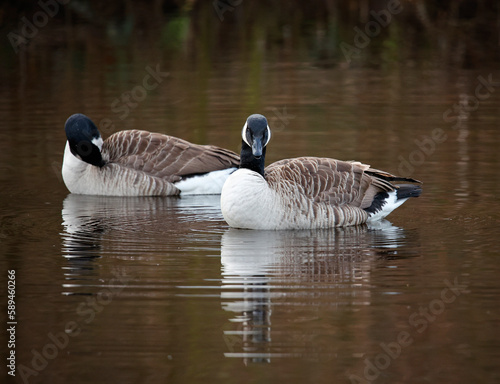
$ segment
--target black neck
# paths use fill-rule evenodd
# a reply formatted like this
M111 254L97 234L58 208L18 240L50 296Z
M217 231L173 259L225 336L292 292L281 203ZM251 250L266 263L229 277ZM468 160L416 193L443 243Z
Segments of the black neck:
M253 154L251 149L246 142L242 141L242 147L240 157L240 168L249 169L258 173L264 177L264 169L266 148L265 146L262 151L262 155L260 158L256 158Z

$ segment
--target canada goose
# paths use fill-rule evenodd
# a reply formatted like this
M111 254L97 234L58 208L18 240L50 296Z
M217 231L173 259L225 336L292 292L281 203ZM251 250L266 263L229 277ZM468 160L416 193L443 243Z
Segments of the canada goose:
M341 161L329 158L303 157L278 161L264 169L266 147L271 137L271 131L264 116L255 114L248 118L242 130L242 145L239 169L230 175L223 186L221 194L221 207L224 218L231 227L254 229L299 229L324 228L355 225L382 219L403 203L410 197L419 197L422 187L412 184L404 184L394 185L392 181L401 182L422 183L417 180L395 176L386 172L373 169L368 165L353 161Z
M193 144L181 139L161 134L138 130L119 131L103 141L95 124L84 114L74 114L68 118L65 124L67 138L62 169L63 180L70 192L78 194L118 196L163 196L183 194L220 194L221 188L228 175L236 169L239 163L238 155L228 150L213 146Z

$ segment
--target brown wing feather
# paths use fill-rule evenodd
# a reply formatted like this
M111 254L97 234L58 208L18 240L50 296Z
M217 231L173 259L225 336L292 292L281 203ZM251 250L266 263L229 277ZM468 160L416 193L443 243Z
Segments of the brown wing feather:
M183 176L198 174L239 166L239 156L234 152L214 146L206 145L199 145L171 136L139 130L130 130L116 133L111 136L104 142L102 151L104 160L113 163L144 172L171 182L179 181Z
M387 181L396 182L406 182L422 184L422 182L413 178L396 176L385 171L378 170L373 168L370 168L366 170L368 174Z
M370 166L357 162L349 162L326 158L303 157L301 158L289 159L276 162L268 166L265 171L265 176L270 186L279 192L287 189L291 193L305 196L317 203L324 203L338 206L347 205L363 208L369 207L377 193L383 191L393 191L395 187L388 181L369 174Z

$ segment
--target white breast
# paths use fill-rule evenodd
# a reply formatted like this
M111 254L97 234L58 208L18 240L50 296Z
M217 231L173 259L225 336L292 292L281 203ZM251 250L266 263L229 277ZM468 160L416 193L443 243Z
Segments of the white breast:
M62 176L65 184L69 191L73 193L78 193L82 194L82 180L86 179L85 175L87 174L90 164L83 161L74 156L71 151L68 142L66 142L62 170Z
M274 221L271 208L274 201L272 192L269 188L264 178L259 174L253 171L246 169L238 169L229 176L222 189L221 196L221 208L225 221L232 227L238 228L261 229L273 229L270 221Z

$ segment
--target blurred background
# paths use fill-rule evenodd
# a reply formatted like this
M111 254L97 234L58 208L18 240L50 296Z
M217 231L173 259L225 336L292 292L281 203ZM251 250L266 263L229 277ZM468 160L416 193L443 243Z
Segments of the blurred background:
M373 42L357 56L352 66L378 68L397 64L406 67L438 68L449 67L469 69L495 63L499 58L500 20L500 4L496 0L412 1L359 0L355 1L313 0L307 2L278 0L250 2L239 0L198 1L194 0L110 1L106 2L77 0L45 1L2 1L0 24L3 35L21 29L23 16L44 31L22 45L28 54L43 51L47 55L38 59L48 65L57 61L56 52L68 49L75 55L90 56L88 63L103 58L109 67L129 64L140 52L143 59L161 60L165 66L173 67L180 62L193 64L209 61L212 67L222 62L244 61L255 66L261 61L272 63L287 61L304 61L316 66L345 68L345 59L339 46L341 42L352 43L355 33L354 26L364 30L365 24L376 19L371 15L393 7L396 11L387 26L382 27ZM2 38L3 70L14 69L16 64L11 55L12 47ZM49 14L47 20L42 16L33 18L39 11Z
M49 332L60 333L67 321L83 319L74 311L87 297L98 297L118 271L133 279L90 324L81 323L83 332L31 382L148 382L231 383L236 378L242 382L352 382L352 373L363 378L364 358L373 358L402 331L410 332L415 341L381 375L379 382L498 382L500 360L498 259L500 135L500 0L396 1L177 0L127 1L2 0L0 10L0 270L16 269L18 282L18 364L30 365L33 349L43 350ZM377 168L424 180L424 193L389 216L389 230L362 227L297 234L230 231L221 217L218 200L97 198L69 195L60 174L65 141L64 122L76 112L87 114L106 137L117 131L134 128L174 135L200 144L214 144L239 152L243 122L252 112L266 115L274 135L267 151L267 163L283 158L308 155L360 160ZM466 285L469 292L458 297L420 336L408 322L409 316L438 298L446 279Z
M213 143L239 151L239 128L250 113L266 114L276 132L286 128L289 141L277 141L269 159L306 154L351 158L353 152L380 150L394 158L410 154L415 145L412 141L422 126L448 128L442 114L455 104L467 102L467 95L474 93L479 75L486 77L498 69L500 57L500 3L494 0L426 1L279 1L253 2L241 0L189 1L31 1L2 1L0 12L0 124L10 124L16 135L34 124L43 142L34 149L40 157L54 164L53 154L61 155L64 144L63 123L73 112L85 113L95 121L105 137L118 130L139 128L167 133L200 143ZM374 130L386 136L397 130L407 138L396 151L394 146L372 148ZM159 83L152 82L151 90L145 90L142 85L149 71L159 72ZM9 163L9 155L3 150L0 158L3 168ZM12 138L8 135L1 140L7 144ZM462 111L461 118L467 119L469 114ZM481 111L470 117L479 119ZM487 99L481 109L490 105ZM393 137L389 142L401 141Z

